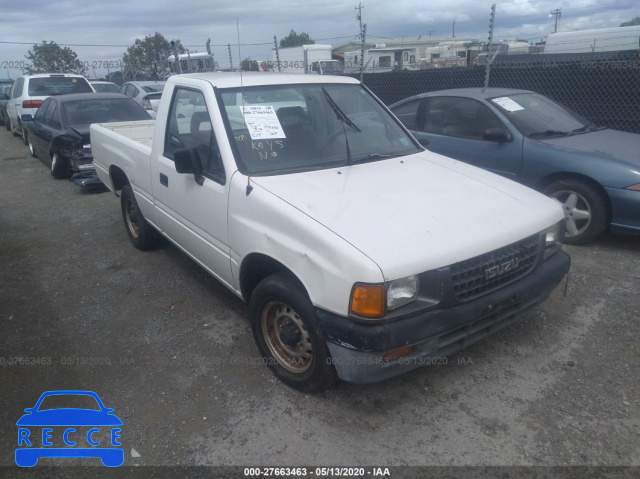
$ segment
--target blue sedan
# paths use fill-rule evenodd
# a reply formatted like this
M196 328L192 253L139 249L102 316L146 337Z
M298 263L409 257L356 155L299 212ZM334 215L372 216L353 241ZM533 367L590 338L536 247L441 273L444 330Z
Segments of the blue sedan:
M565 243L583 244L593 240L608 229L616 233L640 234L640 135L608 129L594 124L550 99L531 91L494 88L474 88L429 92L406 99L389 106L394 113L427 149L497 173L536 189L558 200L564 207L567 228Z

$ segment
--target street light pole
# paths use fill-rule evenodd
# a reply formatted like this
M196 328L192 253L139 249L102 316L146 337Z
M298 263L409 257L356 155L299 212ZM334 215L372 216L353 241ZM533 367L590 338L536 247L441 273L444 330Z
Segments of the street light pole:
M550 12L550 16L553 15L555 15L555 26L554 33L557 33L558 29L559 20L562 12L561 9L556 9Z

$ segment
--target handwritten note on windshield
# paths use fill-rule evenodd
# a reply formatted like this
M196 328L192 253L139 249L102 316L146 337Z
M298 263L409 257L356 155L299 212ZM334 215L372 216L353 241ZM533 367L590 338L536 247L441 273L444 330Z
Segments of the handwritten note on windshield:
M499 97L501 98L496 98L492 100L492 101L500 106L509 112L513 112L523 110L524 108L516 102L510 98L506 97Z
M244 106L243 111L245 122L247 126L252 140L284 139L286 136L274 109L272 106Z

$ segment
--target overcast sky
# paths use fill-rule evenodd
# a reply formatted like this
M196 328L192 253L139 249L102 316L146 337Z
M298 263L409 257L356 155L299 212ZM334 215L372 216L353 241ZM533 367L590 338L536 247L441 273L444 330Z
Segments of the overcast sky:
M9 69L10 63L26 61L25 56L35 43L47 40L72 48L83 62L118 60L135 39L160 32L168 39L178 39L192 51L206 51L205 42L210 37L214 55L222 68L229 68L229 53L226 45L231 43L234 67L242 57L268 61L275 34L280 39L293 30L307 33L318 43L337 45L354 39L360 30L356 14L357 1L317 0L298 1L288 0L235 1L225 0L190 0L168 1L105 0L98 2L74 0L59 1L43 0L3 0L0 15L0 77L15 77L22 72L18 69ZM477 0L448 0L437 2L398 0L363 0L362 18L367 27L367 43L374 43L383 37L451 36L455 20L455 36L476 38L481 41L487 41L491 1L484 3ZM522 38L537 41L553 31L555 19L549 15L551 10L562 9L559 31L613 27L640 15L640 2L636 0L515 0L496 3L496 18L494 40Z

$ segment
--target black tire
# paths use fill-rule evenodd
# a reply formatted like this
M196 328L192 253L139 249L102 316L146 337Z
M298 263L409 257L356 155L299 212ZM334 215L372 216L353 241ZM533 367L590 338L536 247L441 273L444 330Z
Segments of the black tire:
M280 272L266 278L257 285L250 299L250 320L255 341L266 363L278 378L290 387L303 392L314 392L329 389L337 380L337 374L331 362L331 357L322 333L316 323L314 308L303 286L294 276L287 272Z
M25 146L28 146L29 142L28 141L28 132L26 127L27 126L23 124L21 125L22 133L22 139Z
M5 118L4 124L7 131L11 131L11 127L10 122L8 118Z
M142 214L136 201L134 193L130 186L126 184L121 191L121 209L126 231L132 243L137 249L145 251L151 249L157 245L160 235L156 229L148 223Z
M71 171L70 164L67 158L62 157L59 153L53 153L51 160L51 174L54 178L59 179L64 179L69 177Z
M605 195L595 187L583 181L575 179L564 179L555 181L544 188L543 193L559 201L563 207L567 228L564 242L568 244L581 245L593 241L608 229L609 221L609 212L608 201Z
M9 130L11 131L12 135L16 137L19 136L19 133L16 132L14 128L13 124L10 119L9 124Z
M28 145L31 157L33 158L37 158L37 153L36 155L35 149L31 140L29 138Z

